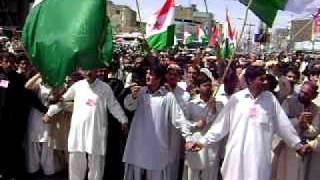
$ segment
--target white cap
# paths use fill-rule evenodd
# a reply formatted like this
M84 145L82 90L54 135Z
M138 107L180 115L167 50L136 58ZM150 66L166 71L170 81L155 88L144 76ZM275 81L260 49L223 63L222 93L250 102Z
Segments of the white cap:
M211 72L208 68L202 68L201 67L200 72L202 72L209 78L213 81L214 80L213 76Z

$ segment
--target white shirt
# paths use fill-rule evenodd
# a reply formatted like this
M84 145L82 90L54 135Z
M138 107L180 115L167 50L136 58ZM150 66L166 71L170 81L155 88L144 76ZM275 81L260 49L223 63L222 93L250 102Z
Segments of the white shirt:
M42 120L44 114L37 109L32 107L29 114L28 123L28 127L27 132L28 140L32 142L48 142L49 133L51 124L45 124ZM41 81L38 81L37 84L35 91L43 104L46 105L48 100L48 97L51 91L51 89L45 85L41 84Z
M171 92L167 92L164 88L161 88L157 91L151 94L146 86L140 90L139 96L137 98L137 108L134 115L126 146L124 154L123 161L129 164L149 170L162 170L170 163L176 160L175 155L177 151L173 147L178 143L174 141L174 136L172 136L174 126L185 133L183 134L192 135L184 125L185 119L184 115L177 102L174 96Z
M187 104L190 99L191 98L189 93L185 90L182 88L178 86L177 85L175 89L174 89L172 93L173 93L176 99L178 104L179 104L181 109L185 112Z
M207 103L203 101L199 96L191 101L187 106L186 117L190 122L190 123L194 123L200 120L206 120L207 124L206 128L200 129L196 128L192 129L192 134L193 132L192 139L193 141L197 141L201 139L208 130L211 125L215 119L217 114L222 110L223 104L220 102L216 102L215 108L216 108L215 112L210 112ZM207 146L198 152L186 152L186 161L187 165L193 169L204 169L210 166L219 165L220 155L221 142L215 143Z
M222 168L222 173L224 180L270 180L271 176L271 146L274 133L278 134L290 147L298 147L300 140L296 131L278 102L271 92L266 91L261 93L257 98L253 98L248 89L245 89L233 95L225 107L218 116L206 135L199 141L204 144L209 144L217 142L222 139L225 135L229 133L226 149L225 159Z
M216 100L219 102L222 102L224 106L225 105L226 105L229 100L231 96L226 94L224 88L224 84L222 84L219 88L218 92L216 96Z
M73 114L72 115L69 135L68 140L68 152L86 152L90 154L101 155L105 155L106 151L107 130L108 126L107 114L108 108L112 115L116 118L122 123L127 123L128 121L121 107L116 99L110 86L98 79L97 79L90 85L87 80L82 80L77 82L69 88L63 96L65 101L74 100Z

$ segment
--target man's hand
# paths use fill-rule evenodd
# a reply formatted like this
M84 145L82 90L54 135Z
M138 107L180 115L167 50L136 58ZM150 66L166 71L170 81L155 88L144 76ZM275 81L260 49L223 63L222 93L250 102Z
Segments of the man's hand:
M190 142L186 142L185 145L185 150L187 151L191 151L195 145L195 143L191 141Z
M128 135L129 130L128 123L124 123L121 125L121 129L123 133L123 134Z
M134 99L138 97L141 87L142 86L139 86L136 84L131 87L131 92Z
M44 123L46 123L47 124L52 123L52 118L46 114L45 114L42 119Z
M299 155L304 156L309 154L313 152L313 149L311 145L309 144L304 144L306 145L302 145L304 146L297 151Z
M302 112L299 117L298 120L300 128L304 130L308 129L308 124L311 124L313 119L313 116L311 112Z
M214 97L211 97L209 101L207 103L208 111L214 114L215 112L216 114L216 101Z
M185 145L185 147L186 151L195 152L197 152L201 150L202 148L203 150L204 145L200 143L196 142L187 142Z
M196 122L195 123L195 127L199 129L201 129L205 128L207 124L206 120L203 120L201 119Z

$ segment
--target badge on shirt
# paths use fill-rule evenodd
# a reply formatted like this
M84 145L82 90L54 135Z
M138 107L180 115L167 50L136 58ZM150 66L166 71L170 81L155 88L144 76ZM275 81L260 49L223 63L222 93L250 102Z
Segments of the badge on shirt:
M8 88L9 82L8 80L0 80L0 87L4 88Z
M86 105L91 106L91 107L96 106L96 100L92 99L88 99L86 103Z
M258 111L256 106L252 107L251 107L249 111L249 117L252 118L256 118L258 115Z

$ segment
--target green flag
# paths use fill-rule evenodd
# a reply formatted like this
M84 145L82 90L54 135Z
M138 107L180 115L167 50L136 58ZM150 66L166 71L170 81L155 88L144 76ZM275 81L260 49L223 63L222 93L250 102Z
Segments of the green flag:
M175 13L175 1L173 0L166 0L162 7L156 11L156 13L151 16L150 19L147 24L146 29L146 40L150 48L152 48L158 50L162 50L166 48L170 47L174 45L175 27L174 21Z
M320 1L318 0L299 1L295 0L253 0L252 4L251 4L250 8L254 14L255 14L265 23L270 27L272 27L274 21L277 15L278 10L289 11L295 13L309 12L310 13L314 12L320 4ZM240 0L238 1L247 6L250 0Z
M232 58L231 57L232 51L233 51L230 46L229 41L229 40L230 39L226 38L223 43L223 46L221 50L221 56L226 59Z
M270 27L272 27L273 22L276 17L278 10L283 9L285 5L287 0L253 0L252 5L251 3L250 9L264 22ZM238 0L242 3L246 5L248 5L248 2L251 0Z
M186 45L190 44L194 42L194 38L192 34L188 32L184 32L184 35L183 44Z
M41 0L35 2L26 20L23 30L22 39L32 64L36 67L41 74L44 81L53 87L57 87L63 85L66 76L72 72L78 67L85 69L91 69L106 66L112 59L112 31L110 22L106 15L106 0Z

